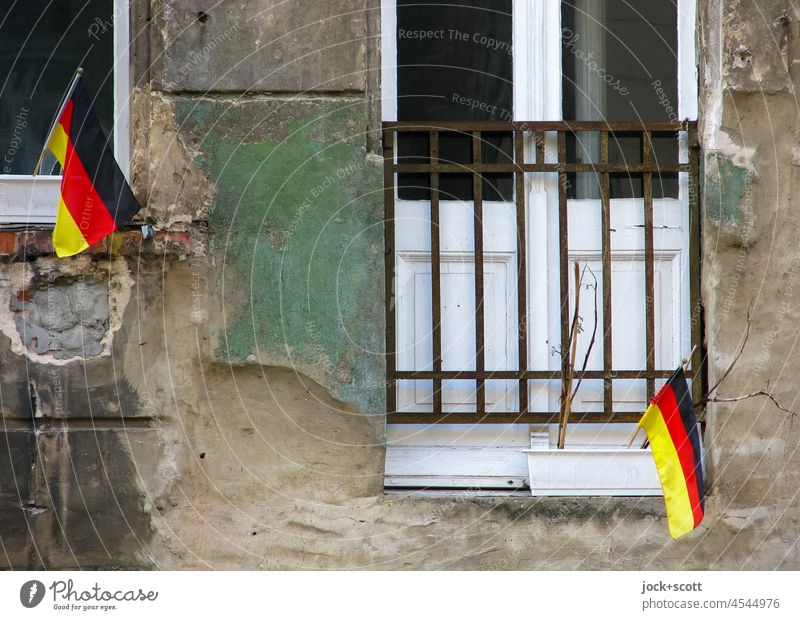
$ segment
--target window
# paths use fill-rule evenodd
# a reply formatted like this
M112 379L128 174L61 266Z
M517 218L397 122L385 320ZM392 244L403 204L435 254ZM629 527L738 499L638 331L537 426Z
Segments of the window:
M85 68L84 78L95 97L94 108L105 131L114 145L115 153L123 171L127 172L130 148L128 95L128 0L55 0L41 10L33 10L26 3L17 3L4 13L0 22L0 73L4 80L0 95L0 224L52 224L55 220L60 180L54 159L48 152L38 177L32 175L59 104L78 67Z
M695 115L694 2L653 3L646 0L496 1L398 0L383 7L383 102L387 203L387 487L520 488L528 475L524 453L532 438L554 437L568 355L569 326L575 303L571 274L574 261L596 281L596 293L583 292L579 309L585 331L578 339L575 367L587 370L573 402L569 442L622 445L650 396L699 340L698 307L691 303L698 290L696 219L691 218L697 170L688 145ZM699 349L692 362L699 374Z

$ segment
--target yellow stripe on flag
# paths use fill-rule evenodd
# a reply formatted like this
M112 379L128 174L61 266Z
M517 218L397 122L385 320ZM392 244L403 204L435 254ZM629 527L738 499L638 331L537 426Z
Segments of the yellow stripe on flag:
M48 148L54 155L63 169L65 165L68 139L63 127L60 123L57 123L52 136L48 144Z
M68 210L62 198L60 196L56 223L53 233L53 243L56 254L60 258L74 255L81 252L89 247L85 239Z
M638 425L644 428L652 447L653 455L662 485L670 534L674 540L694 530L694 519L685 478L681 463L663 416L657 405L651 403Z

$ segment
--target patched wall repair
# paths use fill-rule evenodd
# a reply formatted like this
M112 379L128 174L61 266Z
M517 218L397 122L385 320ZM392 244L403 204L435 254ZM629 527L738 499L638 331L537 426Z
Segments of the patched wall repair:
M10 308L14 315L14 320L23 343L30 350L40 355L50 354L57 359L67 359L78 356L86 358L99 355L102 351L102 341L108 331L109 317L108 287L93 278L79 277L58 277L54 281L34 279L27 288L11 298Z

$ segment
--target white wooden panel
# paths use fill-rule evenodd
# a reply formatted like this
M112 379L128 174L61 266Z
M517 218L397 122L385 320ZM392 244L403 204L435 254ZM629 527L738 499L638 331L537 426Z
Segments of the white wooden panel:
M404 253L397 256L397 334L399 344L397 366L399 370L432 370L431 283L430 255L423 253ZM443 254L441 258L442 329L442 366L445 371L475 370L474 263L472 254ZM516 262L513 254L491 253L484 256L485 361L488 370L512 370L517 367L516 308L513 303L516 298ZM403 381L398 383L398 411L432 411L433 399L431 381ZM442 398L444 411L475 411L475 381L443 381ZM510 411L516 406L516 383L512 381L489 381L486 385L487 411Z
M612 339L612 358L615 369L644 369L646 365L645 320L644 207L643 199L616 199L611 201ZM672 368L688 353L685 333L688 329L688 271L685 203L677 199L654 199L654 294L656 366L660 368ZM599 200L569 200L570 261L578 260L582 266L588 265L597 281L597 334L587 366L591 370L602 370L603 342L601 220L601 205ZM615 411L643 411L646 406L646 382L642 380L617 380L613 384L613 399ZM577 364L581 369L594 327L594 291L584 288L581 293L582 332L578 335ZM582 411L603 411L602 380L584 380L574 402L574 409ZM558 407L561 387L554 386L551 390L551 406ZM574 282L570 271L570 317L574 311ZM551 326L551 338L555 343L560 341L559 324ZM550 294L560 299L559 287L551 286ZM592 275L587 275L587 282L593 282Z

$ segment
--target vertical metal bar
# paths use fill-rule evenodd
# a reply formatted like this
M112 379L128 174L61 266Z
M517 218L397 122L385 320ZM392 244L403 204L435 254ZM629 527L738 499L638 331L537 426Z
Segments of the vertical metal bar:
M692 376L692 390L693 402L700 402L706 394L705 375L703 364L703 319L701 297L701 246L699 200L699 160L696 127L690 127L688 135L689 159L690 168L689 175L689 225L690 231L689 250L690 256L691 342L694 349L691 360Z
M535 139L536 163L541 164L545 163L545 136L544 132L535 132Z
M610 176L609 172L603 172L600 179L601 205L602 269L603 347L603 368L604 380L603 393L604 411L609 416L613 410L613 399L612 372L613 366L612 329L611 256L610 184ZM607 131L600 131L599 163L608 163L609 153L609 135Z
M559 176L558 180L559 188L558 192L559 200L559 264L560 286L560 301L561 357L562 361L561 376L562 387L561 410L561 420L564 416L567 399L567 395L565 391L569 360L569 329L570 325L569 312L569 241L568 228L567 175L562 167L566 163L566 134L563 130L558 132L557 143Z
M528 331L527 300L527 247L526 204L524 174L520 168L515 173L515 186L517 242L517 262L518 280L517 284L518 350L518 370L522 373L528 370L528 349L527 345ZM519 165L524 164L524 154L523 131L515 131L514 136L514 161ZM528 380L520 377L518 389L519 393L519 414L526 413L528 409Z
M430 194L431 210L430 217L431 227L430 234L431 248L432 336L433 371L439 374L442 370L441 299L440 237L439 184L439 173L430 173ZM442 413L442 382L441 378L434 378L433 383L433 413ZM439 162L439 144L437 131L431 131L429 148L430 164L436 166Z
M396 354L395 291L395 187L393 167L395 158L394 139L394 132L390 129L385 129L383 135L384 177L384 198L385 210L384 233L385 273L385 312L386 330L385 355L387 388L386 393L386 410L389 415L397 411L396 380Z
M474 277L475 299L475 336L476 356L475 365L477 373L483 373L485 369L485 358L484 303L483 242L482 175L473 171L472 175L473 185L474 221L473 235L474 243ZM482 417L485 413L485 379L481 377L476 379L476 410L478 415ZM481 164L481 131L475 131L472 135L472 160L474 164Z
M652 172L644 172L643 179L645 262L645 291L646 301L645 310L646 340L647 395L648 401L652 398L655 392L655 381L652 375L655 369L655 327L654 304L654 260L653 201ZM643 132L642 149L642 160L645 165L651 163L652 157L651 132L646 130Z

